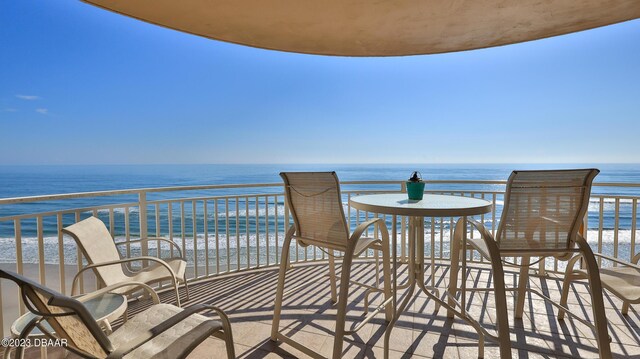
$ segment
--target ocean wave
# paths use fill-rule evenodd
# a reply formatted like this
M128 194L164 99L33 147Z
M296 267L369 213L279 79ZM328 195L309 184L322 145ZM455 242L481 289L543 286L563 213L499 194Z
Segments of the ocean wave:
M230 251L245 250L255 251L259 245L262 252L266 252L266 247L270 246L272 253L277 246L279 249L284 239L284 232L272 232L268 236L264 233L257 234L251 232L248 237L245 233L241 232L236 235L231 235L227 238L226 234L209 234L208 239L209 255L215 257L216 248L224 256L228 247ZM57 264L60 260L59 254L62 250L65 264L76 264L78 251L75 241L64 236L61 247L56 236L42 238L42 253L46 264ZM23 237L21 241L22 263L39 263L40 247L37 237ZM195 241L192 236L184 238L184 248L182 237L174 235L173 239L181 249L186 250L188 258L193 256L193 250L197 247L198 255L202 257L205 246L205 234L197 234ZM631 229L616 231L612 230L602 230L601 240L604 246L612 247L617 239L618 246L629 246L631 242ZM15 263L17 250L15 238L0 238L0 263ZM434 240L439 243L441 237L443 242L449 241L451 231L446 227L441 233L437 231L433 235ZM591 243L597 243L600 237L598 230L589 229L587 233L587 240ZM149 241L149 252L156 253L157 241ZM432 236L427 228L424 240L429 248ZM169 245L160 243L162 253L169 251ZM114 241L119 242L125 241L125 237L118 235ZM139 253L139 245L130 246L134 252ZM640 242L640 230L637 230L635 238ZM476 238L480 236L478 231L474 231L471 235ZM122 251L127 246L120 246Z
M603 201L603 211L611 211L615 210L616 198L603 198L602 203ZM589 202L588 211L591 212L598 212L600 209L600 199L595 199L591 198ZM633 199L619 199L620 210L624 210L633 205ZM500 207L505 205L503 200L496 200L495 202L496 206Z
M233 218L237 217L244 218L248 216L252 218L258 217L263 218L267 216L272 217L276 217L276 214L280 215L284 214L285 206L280 204L276 206L271 205L267 208L262 207L257 210L250 207L248 211L246 209L234 210L229 210L228 218ZM218 210L218 218L227 218L227 214L225 210ZM215 219L215 213L208 213L208 219Z
M104 214L108 215L111 209L116 214L123 214L123 216L126 212L125 208L121 207L117 207L112 209L107 208L99 209L97 210L98 214ZM134 214L132 213L138 214L139 212L139 207L129 207L128 212L129 210L129 214Z
M232 250L248 248L267 247L276 247L276 239L279 247L284 239L284 232L265 234L250 234L247 238L246 233L240 233L236 236L230 234L227 247L227 236L223 234L216 236L210 233L208 244L210 252L217 250L224 251L228 248ZM42 241L42 253L46 264L58 264L60 260L60 251L62 250L65 264L76 264L78 260L78 249L74 240L70 238L63 238L61 247L57 237L44 237ZM23 263L39 263L40 247L37 237L22 237L21 242L21 255ZM17 263L17 246L14 238L0 238L0 263ZM205 234L198 234L195 241L193 237L185 237L184 244L181 236L174 236L173 240L182 251L191 252L197 247L198 252L205 250ZM151 240L148 244L149 252L156 253L158 241ZM166 243L160 242L161 252L170 252L170 246ZM139 253L140 244L132 244L130 247L133 252ZM122 236L116 236L115 242L125 242L126 238ZM119 248L122 254L126 249L126 245L120 245Z
M230 209L228 212L228 217L247 217L245 216L253 217L257 216L264 217L268 214L271 218L277 214L282 215L285 207L282 203L274 207L271 203L268 208L261 207L256 211L255 207L250 207L248 211L241 204L239 210ZM180 207L175 205L172 209L174 219L180 219ZM220 206L217 212L219 218L227 218L227 213L223 206ZM191 218L191 206L185 206L185 218L187 219ZM139 214L139 207L129 207L129 214ZM196 218L203 218L203 212L202 207L199 206L196 213ZM117 214L125 214L125 208L114 208L113 212ZM110 211L109 209L99 209L97 214L108 215ZM159 210L161 217L166 218L167 212L166 207ZM208 218L211 219L215 218L215 211L212 209L208 211ZM150 208L148 211L148 215L155 215L154 209Z
M626 212L631 213L633 205L633 199L619 199L619 210L622 212ZM615 211L616 199L610 198L605 198L602 202L602 207L604 212L610 212ZM590 212L599 212L601 203L600 200L595 200L591 199L589 203L588 210Z

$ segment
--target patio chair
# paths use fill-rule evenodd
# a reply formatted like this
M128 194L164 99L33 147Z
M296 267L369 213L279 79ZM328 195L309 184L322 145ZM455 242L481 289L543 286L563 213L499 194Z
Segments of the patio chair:
M214 335L225 340L228 358L235 358L231 327L228 318L222 310L208 304L200 304L184 309L168 304L160 304L157 295L151 290L150 292L154 305L126 321L123 325L108 335L103 332L81 301L54 291L13 272L0 270L0 277L13 281L19 286L25 307L36 316L24 329L21 338L26 338L31 330L36 327L52 340L66 340L65 348L85 358L184 358L208 337ZM221 320L214 320L197 313L210 309L217 313ZM81 298L85 299L113 290L108 287ZM16 353L17 358L22 358L24 347L18 347ZM43 320L47 322L54 332L49 331L43 324ZM138 285L130 282L121 285Z
M178 245L170 240L163 238L148 238L119 242L115 242L105 224L99 219L95 217L90 217L64 228L61 231L73 237L89 264L80 269L74 278L72 284L72 295L75 294L76 284L85 271L92 269L101 284L107 286L122 282L132 281L150 284L170 280L175 291L177 305L181 307L181 302L177 283L184 283L187 299L189 300L188 284L186 278L186 262ZM165 242L176 248L179 256L165 259L148 256L121 258L117 246L135 243L147 242L152 240ZM135 271L125 264L147 261L151 264ZM118 292L129 294L134 293L125 287Z
M280 174L284 181L286 199L295 224L287 232L283 243L271 336L272 341L282 340L308 355L316 357L320 355L279 332L279 325L285 286L286 274L289 267L289 257L291 241L295 238L301 246L313 245L327 253L329 260L329 278L332 302L337 303L337 312L335 336L333 351L333 358L341 358L344 336L353 334L360 329L380 311L385 310L385 318L387 322L391 320L393 314L390 277L390 252L388 231L383 218L375 218L362 223L350 235L348 223L345 218L338 178L335 172L289 172ZM350 284L364 285L350 280L352 260L369 248L382 252L384 298L381 304L351 330L345 330L346 310ZM335 265L335 251L343 253L339 295L337 291L337 281ZM365 231L372 225L376 225L381 238L364 236ZM287 291L289 293L309 285L310 280L303 284ZM376 276L376 287L366 286L368 291L377 290L380 276ZM375 272L379 274L378 261Z
M594 255L586 241L578 232L587 209L593 179L600 172L596 169L581 169L577 170L515 171L509 177L506 189L502 214L495 238L482 224L469 218L469 223L479 231L481 238L467 238L466 242L470 249L474 249L491 261L493 275L498 337L493 339L499 342L501 358L511 358L511 348L505 291L516 291L515 318L522 318L526 291L538 295L561 310L567 310L533 288L527 288L529 266L539 262L550 256L563 260L569 260L574 253L581 253L586 263L586 275L589 279L594 321L592 324L578 317L573 317L594 329L601 358L611 358L611 353L602 293L602 285ZM466 250L462 253L464 221L458 221L455 228L452 248L451 279L449 285L449 296L450 304L455 303L454 294L458 291L457 282L460 255L466 255ZM505 288L503 268L503 262L520 266L520 274L517 288ZM505 257L513 258L522 257L520 264L506 260ZM538 261L531 263L531 257L539 257ZM480 288L474 288L468 290L487 290ZM452 317L453 313L449 311L448 316Z
M601 267L599 270L602 286L624 302L620 312L627 316L630 304L636 304L640 303L640 267L638 263L640 260L640 252L631 258L631 262L626 262L620 259L594 252L594 256L620 264L620 266L614 267ZM564 279L561 298L561 305L566 307L571 282L580 279L588 279L588 271L583 268L575 268L575 265L584 257L580 254L575 256L568 262ZM560 310L558 314L558 319L563 320L565 315L565 310Z

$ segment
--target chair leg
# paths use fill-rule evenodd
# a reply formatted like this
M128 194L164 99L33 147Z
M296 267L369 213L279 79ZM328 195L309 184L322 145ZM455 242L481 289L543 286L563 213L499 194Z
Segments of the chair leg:
M279 324L285 285L285 278L289 260L290 245L293 235L295 232L295 227L290 227L289 231L288 231L282 246L282 254L280 258L281 261L280 266L274 308L271 336L271 341L277 341L277 337L279 332Z
M226 341L225 342L227 354L228 359L232 359L235 358L235 350L234 346L232 330L230 321L227 314L219 308L215 307L211 307L209 308L216 312L219 318L222 325L221 336L219 329L210 335Z
M504 277L504 274L500 257L498 257L492 264L494 276L495 296L496 307L497 327L500 350L500 356L502 359L511 358L511 347L506 297Z
M227 316L221 316L221 320L223 325L224 338L227 352L228 359L235 359L235 351L231 326Z
M454 298L457 292L459 264L461 253L461 249L462 239L461 237L463 221L457 221L454 231L454 235L450 242L451 250L451 259L449 280L448 291L449 292L448 303L451 307L455 306ZM454 318L454 312L448 309L447 314L447 318Z
M375 261L375 265L376 271L375 276L376 280L374 284L375 289L376 288L379 288L380 282L380 251L376 251L378 250L374 251Z
M343 258L339 298L337 305L337 311L336 326L333 353L333 358L337 359L342 357L342 351L345 332L346 312L347 302L348 302L350 278L351 266L353 258L354 247L351 243L345 253ZM356 241L351 241L355 244Z
M496 312L496 321L500 353L500 359L512 358L511 349L511 345L509 327L509 321L507 309L506 293L505 288L504 273L500 253L496 242L491 238L483 236L486 245L488 250L492 268L494 284L494 289Z
M568 297L569 292L570 288L570 285L573 279L573 277L571 273L566 273L564 279L562 289L560 304L563 307L567 307ZM563 309L559 309L557 318L559 319L557 320L564 320L565 315L565 311Z
M329 250L329 271L330 279L331 295L331 299L333 303L336 303L338 299L337 298L337 282L335 264L335 258L333 254L333 250Z
M384 300L386 300L392 296L391 271L391 259L390 254L389 235L386 226L380 226L382 233L382 247L381 251L382 253L383 275L383 280ZM385 309L385 321L390 322L393 318L393 304L390 302Z
M568 296L571 282L580 277L580 275L575 274L573 270L575 264L582 258L581 254L570 258L567 264L564 277L561 298L560 305L566 308L567 306ZM559 309L558 314L558 320L563 320L565 315L565 311L563 309Z
M606 315L604 305L602 284L600 279L599 272L595 258L591 249L584 238L577 235L576 242L584 255L583 258L586 265L587 273L590 287L590 291L592 302L592 307L596 331L596 341L597 339L601 359L609 359L612 357L608 332Z
M179 292L178 283L177 279L174 276L173 281L174 291L176 295L176 305L181 308L181 301Z
M522 319L524 308L526 293L526 288L528 283L529 277L529 269L530 257L526 256L522 258L519 278L518 283L518 289L516 297L516 301L514 311L514 319Z
M621 313L624 315L628 315L628 312L630 304L629 302L623 302L622 309L621 308Z
M36 326L42 319L38 319L38 316L29 321L20 334L16 339L19 341L23 341L27 339L32 331ZM23 359L24 357L25 345L15 347L15 354L14 358ZM10 351L12 347L6 345L5 350Z
M186 271L183 278L185 289L186 301L189 301L190 296L189 293L189 287L187 279L187 276Z

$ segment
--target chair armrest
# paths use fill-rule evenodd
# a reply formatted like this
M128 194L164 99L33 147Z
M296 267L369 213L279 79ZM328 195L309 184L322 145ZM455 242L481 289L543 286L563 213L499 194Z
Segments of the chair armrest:
M467 218L467 222L477 229L482 237L489 238L495 241L494 237L493 236L490 231L488 231L484 225L478 221L472 218Z
M101 267L114 265L131 262L147 260L159 263L161 265L168 270L172 277L172 280L175 284L177 277L175 273L171 267L164 261L158 258L149 256L141 256L143 257L128 258L124 258L119 260L99 263L89 265L81 268L75 276L72 282L72 296L75 292L76 283L80 275L89 269L93 269Z
M381 222L381 225L379 225L380 230L382 231L383 235L387 234L388 236L388 230L385 223L383 218L373 218L358 225L350 237L349 240L355 240L359 239L368 227L376 223Z
M480 232L481 237L484 248L480 247L472 241L467 241L468 246L470 244L484 256L491 261L492 268L496 276L498 275L502 276L503 271L501 262L501 254L498 245L493 236L486 228L483 224L467 216L466 221L474 227ZM454 231L454 236L452 240L461 241L463 240L462 235L459 230L464 228L464 218L460 218L456 223ZM467 248L460 248L465 256L464 252Z
M632 260L632 262L628 262L615 257L613 257L599 253L593 253L594 257L598 257L604 259L621 264L628 267L634 268L640 271L640 265L634 262L639 258L635 258L640 256L640 254L636 255ZM567 265L566 274L572 273L575 263L583 256L582 252L570 259Z
M184 259L181 248L178 245L178 244L171 240L166 238L160 237L148 237L146 238L119 242L115 242L116 246L119 246L125 244L140 243L152 241L152 240L165 242L170 244L170 247L173 247L177 249L179 256L179 258Z
M149 293L154 304L159 304L160 302L159 298L156 292L150 286L146 284L141 282L131 281L127 281L105 287L90 293L74 298L81 302L85 302L102 295L110 292L116 289L124 287L139 287L143 290Z
M612 261L629 267L635 268L640 270L640 266L635 263L628 262L617 258L602 254L598 253L594 253L594 256L597 257Z
M141 346L192 315L205 310L213 310L218 314L221 320L225 334L228 332L230 341L232 341L231 326L227 316L220 308L207 304L196 304L178 313L152 328L142 333L137 337L125 343L124 343L108 356L108 358L120 358Z
M482 257L490 258L490 251L488 243L492 243L492 245L495 249L499 251L497 244L492 234L486 228L483 224L471 218L467 218L467 223L468 223L477 230L479 231L482 241L477 242L471 241L466 241L467 248L464 248L464 251L470 247L478 251ZM462 223L463 219L462 218L457 221L455 225L454 236L452 240L463 242L462 232L459 232L464 228Z
M574 267L577 262L583 257L582 253L580 253L572 257L568 260L567 265L565 271L565 277L569 275L570 273L574 272Z

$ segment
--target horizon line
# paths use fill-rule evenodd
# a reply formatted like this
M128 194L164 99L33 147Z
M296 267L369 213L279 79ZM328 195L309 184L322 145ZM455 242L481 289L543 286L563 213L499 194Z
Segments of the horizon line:
M507 165L511 164L524 165L545 165L582 164L586 165L593 164L618 165L640 165L640 162L403 162L399 163L383 162L315 162L309 163L297 162L277 163L279 162L269 163L258 163L244 162L226 163L221 163L107 163L103 164L75 163L44 164L40 163L26 164L4 164L0 163L0 166L6 167L13 166L17 167L36 166L165 166L180 166L235 165L251 165L255 166L266 165L303 165L307 166L312 165L391 165L395 166L406 165L500 165Z

